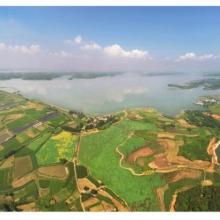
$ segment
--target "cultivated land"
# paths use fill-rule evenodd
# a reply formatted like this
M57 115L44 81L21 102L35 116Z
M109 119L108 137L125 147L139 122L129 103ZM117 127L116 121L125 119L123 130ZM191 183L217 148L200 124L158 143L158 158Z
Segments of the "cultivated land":
M176 117L167 117L153 109L148 108L130 109L109 115L92 117L79 112L59 109L34 100L27 99L19 94L0 91L0 210L5 211L15 210L20 211L176 211L189 210L220 211L218 203L220 188L219 145L220 135L220 106L218 102L202 99L205 103L203 111L186 111Z

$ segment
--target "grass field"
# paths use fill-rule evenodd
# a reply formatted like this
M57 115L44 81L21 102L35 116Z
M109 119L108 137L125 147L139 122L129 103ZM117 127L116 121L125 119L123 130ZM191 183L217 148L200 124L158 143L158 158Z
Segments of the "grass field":
M216 105L218 104L209 106L209 110L213 113L216 114L220 114L220 105Z
M188 178L181 180L177 182L170 184L169 185L168 191L167 189L164 194L164 199L165 205L167 210L169 210L169 206L172 199L172 197L176 190L185 186L193 185L194 186L198 185L200 183L200 179L186 179Z
M30 143L27 147L28 148L34 152L36 152L48 139L51 135L52 134L48 132L48 133L41 134L38 138Z
M18 149L22 148L22 144L21 143L17 141L15 137L12 138L3 144L4 148L0 153L0 158L3 158L9 156L7 155L11 155L15 153Z
M146 209L154 210L158 210L158 203L155 192L156 188L164 184L164 182L157 173L150 176L144 176L140 177L132 175L129 171L122 169L119 165L119 156L115 150L117 146L127 139L129 132L135 130L150 130L155 129L154 124L128 120L123 120L120 124L112 126L104 131L84 137L81 142L79 157L80 162L90 168L92 175L99 179L103 181L105 185L111 189L118 195L122 198L126 200L130 206L138 210Z
M33 181L32 181L28 183L21 189L14 191L14 198L16 202L17 205L22 204L23 204L35 201L38 197L38 191L36 185Z
M36 154L39 166L40 165L46 165L58 162L60 159L64 159L71 160L72 158L75 147L77 145L78 137L74 135L73 135L69 132L62 131L56 135L52 136L51 137L40 149Z
M7 190L11 188L12 178L13 172L12 168L6 168L4 169L0 169L0 191L2 191Z
M50 120L49 123L51 126L56 127L60 126L61 125L65 122L67 118L63 115L62 114L60 115L55 118Z
M130 138L122 145L120 145L120 150L124 155L128 156L132 151L136 150L141 147L143 147L144 143L145 145L145 140L143 138L135 136L134 136Z
M23 117L17 120L13 121L8 124L7 125L9 129L14 129L20 126L24 126L25 124L30 123L38 119L43 116L50 111L48 108L44 108L43 110L29 109L19 112L23 114Z
M78 199L79 195L77 191L76 183L74 173L73 165L70 161L65 165L68 167L69 173L69 177L64 181L52 179L48 180L45 180L41 179L40 182L40 186L43 188L49 188L49 194L41 198L37 201L37 205L39 206L40 210L47 211L70 211L68 205L63 201L66 200L74 191L75 199ZM56 202L55 204L51 204L51 200L52 198L56 198Z
M16 137L16 140L20 143L22 144L30 140L31 138L24 132L19 133Z
M212 136L211 136L205 132L205 128L204 128L199 129L198 127L197 132L198 136L196 137L189 137L185 136L183 139L184 141L184 145L180 147L179 151L179 155L185 156L187 158L191 160L207 160L207 161L211 159L207 152L207 147Z

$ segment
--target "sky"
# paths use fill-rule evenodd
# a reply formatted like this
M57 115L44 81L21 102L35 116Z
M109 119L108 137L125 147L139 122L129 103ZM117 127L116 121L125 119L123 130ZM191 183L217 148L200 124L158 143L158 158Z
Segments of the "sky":
M19 70L30 70L77 71L142 71L146 72L159 71L198 71L218 71L220 67L220 7L0 7L0 70L8 69Z

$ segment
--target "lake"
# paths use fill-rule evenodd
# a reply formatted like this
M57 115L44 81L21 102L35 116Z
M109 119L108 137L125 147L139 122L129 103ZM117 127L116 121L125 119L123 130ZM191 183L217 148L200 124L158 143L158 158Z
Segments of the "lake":
M191 80L204 78L203 76L198 74L167 74L161 75L159 74L154 76L150 75L145 75L137 73L126 73L121 75L101 77L89 79L74 79L70 80L65 76L51 80L26 80L18 79L4 80L0 81L0 87L6 87L18 89L22 95L45 102L49 104L56 105L64 108L76 110L91 114L103 114L118 111L125 108L140 107L152 107L157 109L163 113L169 115L175 115L186 109L200 108L192 103L200 96L205 95L219 94L219 90L210 91L206 91L201 88L197 88L188 90L169 88L166 84L173 83L182 84Z

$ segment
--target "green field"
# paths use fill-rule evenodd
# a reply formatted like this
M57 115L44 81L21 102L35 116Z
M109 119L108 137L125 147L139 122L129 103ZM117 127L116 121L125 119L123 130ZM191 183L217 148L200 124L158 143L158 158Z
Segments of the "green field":
M6 191L11 188L12 178L13 172L12 168L6 168L4 169L0 169L0 192L2 191Z
M8 124L7 125L9 129L14 129L20 126L24 126L25 124L30 123L38 119L43 116L50 111L52 111L47 108L42 109L44 110L29 109L24 111L19 112L23 114L23 117Z
M38 162L40 166L56 163L60 161L62 159L71 160L73 156L74 150L76 146L78 141L78 137L68 132L63 131L55 135L50 137L50 138L40 149L37 153L36 155Z
M36 184L32 181L28 183L23 187L24 188L15 191L14 193L14 197L17 205L23 204L35 201L37 198L38 200L38 192Z
M194 137L186 136L183 137L184 143L184 145L180 147L179 151L179 155L185 156L187 158L191 160L203 160L210 161L211 157L208 155L207 150L207 149L209 142L213 136L217 136L220 135L216 133L214 130L206 128L195 128L193 132L195 134L197 134L198 135Z
M119 156L115 150L117 146L127 139L129 132L135 130L150 130L155 129L154 124L128 120L124 120L119 124L111 127L107 129L96 134L89 135L82 138L80 149L79 158L80 162L90 168L92 175L99 179L103 181L106 186L113 190L119 196L127 201L129 205L135 209L140 210L146 209L153 210L158 210L158 203L154 189L164 184L164 182L157 173L152 175L140 177L132 175L129 171L122 169L119 165Z
M216 105L213 105L209 106L209 109L212 113L216 114L220 114L220 105L214 104Z
M46 142L51 135L52 134L48 132L48 133L41 134L38 138L30 143L27 147L28 148L34 152L38 151L42 145Z
M70 162L65 165L68 167L69 173L69 177L64 181L51 179L49 180L41 179L39 183L41 188L48 188L49 190L49 194L45 196L40 198L37 202L37 206L43 211L70 211L69 207L68 206L65 202L66 199L74 192L77 200L79 198L79 194L77 191L76 183L74 174L73 170L73 164ZM56 197L56 204L51 204L51 200Z

